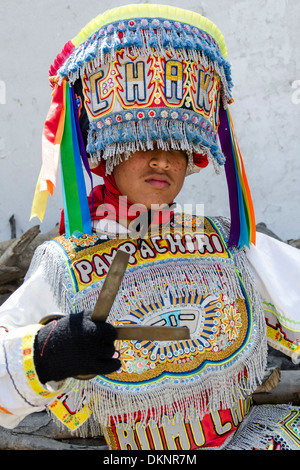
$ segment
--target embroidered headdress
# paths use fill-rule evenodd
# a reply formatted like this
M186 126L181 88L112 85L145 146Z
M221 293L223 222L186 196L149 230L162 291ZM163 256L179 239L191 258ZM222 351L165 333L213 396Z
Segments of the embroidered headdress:
M43 130L43 161L32 209L32 217L36 215L42 220L48 195L52 193L55 186L58 161L61 156L66 236L71 235L75 230L87 233L91 232L91 218L87 198L83 166L92 181L91 165L105 160L107 175L123 159L129 158L136 150L152 149L154 145L166 150L170 148L185 150L188 156L188 173L193 173L211 161L217 172L224 164L228 185L231 214L231 231L229 245L243 246L255 241L255 223L251 197L239 148L236 140L228 106L232 99L232 83L225 42L220 31L211 21L196 13L174 7L160 5L138 4L112 9L94 19L73 39L67 43L50 68L50 80L53 87L52 104Z

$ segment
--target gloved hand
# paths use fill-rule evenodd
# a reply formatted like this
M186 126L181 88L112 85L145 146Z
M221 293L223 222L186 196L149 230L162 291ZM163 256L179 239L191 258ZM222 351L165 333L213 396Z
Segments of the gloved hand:
M111 324L104 322L94 322L90 316L90 312L83 312L76 314L72 314L53 321L41 328L36 335L34 343L34 362L39 379L42 384L52 380L57 381L70 377L75 377L81 375L89 375L108 374L118 370L121 366L120 360L112 357L115 351L114 346L114 341L116 338L116 330Z

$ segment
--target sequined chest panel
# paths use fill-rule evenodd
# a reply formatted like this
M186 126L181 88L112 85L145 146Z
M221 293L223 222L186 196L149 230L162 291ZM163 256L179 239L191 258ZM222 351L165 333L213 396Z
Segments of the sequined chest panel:
M176 342L134 341L119 341L117 346L122 364L121 370L107 377L98 376L96 380L102 388L121 390L136 387L149 390L167 382L175 382L184 378L188 381L196 381L215 370L231 366L246 353L253 329L251 307L231 254L228 250L222 235L211 219L200 220L190 219L190 223L181 224L181 217L176 217L174 226L151 234L138 246L137 241L129 238L111 238L107 235L73 237L68 240L60 238L55 241L61 244L62 254L67 261L65 270L66 284L74 311L93 307L117 248L130 252L129 265L108 320L115 325L127 324L185 326L190 329L190 340Z

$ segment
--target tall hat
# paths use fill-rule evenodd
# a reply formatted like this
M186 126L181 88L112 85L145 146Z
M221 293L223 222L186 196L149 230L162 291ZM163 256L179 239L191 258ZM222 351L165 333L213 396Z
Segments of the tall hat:
M53 89L51 106L43 129L42 166L33 203L31 217L36 216L43 220L48 194L52 195L55 185L59 156L61 161L66 235L71 235L75 230L91 234L92 226L85 185L84 168L92 182L91 166L104 161L108 175L121 160L129 158L135 151L152 149L154 145L165 150L170 148L185 150L188 156L188 175L211 162L217 173L224 165L228 186L231 220L230 246L242 247L255 242L255 223L253 207L242 158L236 138L228 106L232 101L232 86L230 65L226 59L227 51L223 36L219 30L211 21L196 13L171 6L143 4L137 4L112 9L94 19L73 39L67 43L50 68L50 81Z

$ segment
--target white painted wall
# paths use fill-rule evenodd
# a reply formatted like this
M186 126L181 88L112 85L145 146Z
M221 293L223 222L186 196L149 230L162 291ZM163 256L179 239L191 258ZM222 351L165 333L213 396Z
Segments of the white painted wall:
M224 34L233 70L235 103L230 107L243 156L256 210L257 223L263 221L282 239L300 238L300 172L299 137L300 91L299 42L300 1L296 0L188 0L184 3L180 0L147 1L147 3L162 3L187 8L204 15L216 23ZM87 22L106 9L127 4L128 1L114 0L110 2L95 0L0 0L0 218L0 240L10 239L9 217L14 213L18 235L39 222L37 218L29 222L32 199L41 163L41 136L43 124L49 108L51 91L48 82L48 69L54 58L68 40L72 39ZM188 177L178 203L205 203L205 215L229 215L225 176L216 176L210 168L200 175ZM62 204L59 179L56 194L49 202L46 215L41 228L42 233L50 230L58 220ZM132 3L146 3L133 0L128 0Z

